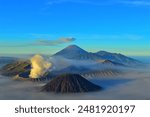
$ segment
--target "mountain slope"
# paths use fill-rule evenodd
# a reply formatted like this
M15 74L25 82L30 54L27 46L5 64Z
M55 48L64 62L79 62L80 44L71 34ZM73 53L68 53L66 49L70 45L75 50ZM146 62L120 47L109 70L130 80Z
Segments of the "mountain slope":
M124 66L126 65L116 62L114 62L110 60L98 60L97 63L100 64L100 63L104 65L113 66Z
M11 63L4 66L0 69L0 73L3 75L8 76L13 76L17 75L21 73L28 72L31 70L31 65L30 61L18 61Z
M79 47L75 45L71 45L56 53L54 56L61 56L68 59L81 60L94 60L92 61L107 60L104 63L108 62L114 65L116 64L117 65L125 65L129 66L142 64L140 62L134 59L121 54L107 52L105 51L101 51L94 53L88 52Z
M101 87L90 82L81 76L77 74L62 74L64 75L60 75L53 79L47 84L43 87L42 86L42 91L50 92L61 93L73 93L86 92L97 91L102 89Z
M135 65L140 63L140 62L134 59L121 54L107 52L105 51L100 51L96 53L98 55L102 57L103 59L112 61L113 62L114 62L127 65Z
M100 56L93 53L90 53L75 45L71 45L67 47L53 55L56 56L61 56L68 59L83 60L95 60L100 59Z

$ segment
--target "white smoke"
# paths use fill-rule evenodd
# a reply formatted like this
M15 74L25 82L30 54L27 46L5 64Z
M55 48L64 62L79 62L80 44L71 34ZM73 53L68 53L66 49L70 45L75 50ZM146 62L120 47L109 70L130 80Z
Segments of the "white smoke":
M31 61L32 68L30 73L30 77L33 78L38 78L44 75L45 72L52 67L52 63L49 62L45 60L44 59L43 57L39 55L36 55L32 57L30 61Z

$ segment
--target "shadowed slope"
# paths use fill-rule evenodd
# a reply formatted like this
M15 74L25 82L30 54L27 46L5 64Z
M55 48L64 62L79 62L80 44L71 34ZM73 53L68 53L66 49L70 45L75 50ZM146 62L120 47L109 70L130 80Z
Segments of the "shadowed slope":
M42 91L52 92L59 93L71 93L86 92L97 91L102 89L101 87L94 84L90 82L81 76L77 74L64 74L62 75L61 75L57 77L52 80L47 84L43 87L42 86Z

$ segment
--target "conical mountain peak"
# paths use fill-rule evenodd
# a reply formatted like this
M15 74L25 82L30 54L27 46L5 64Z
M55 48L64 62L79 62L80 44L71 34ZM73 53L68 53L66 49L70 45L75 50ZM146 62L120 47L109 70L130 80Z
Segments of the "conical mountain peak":
M77 51L82 51L87 52L78 46L76 45L69 45L69 46L64 49L64 50L67 49Z
M80 55L86 55L89 53L78 46L76 45L71 45L67 47L60 51L55 54L57 56L62 56L66 58L73 58Z

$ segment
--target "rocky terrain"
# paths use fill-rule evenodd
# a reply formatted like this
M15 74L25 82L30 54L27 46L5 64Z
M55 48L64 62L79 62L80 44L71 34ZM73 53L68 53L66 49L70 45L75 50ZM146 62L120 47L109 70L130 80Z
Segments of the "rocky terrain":
M53 79L42 88L42 91L50 92L61 93L72 93L87 92L98 91L102 89L101 87L94 84L90 82L81 76L77 74L62 74L64 75L60 75Z

